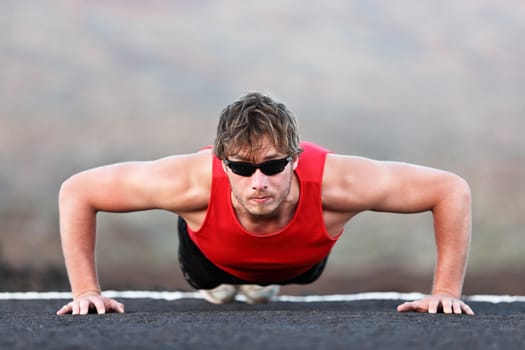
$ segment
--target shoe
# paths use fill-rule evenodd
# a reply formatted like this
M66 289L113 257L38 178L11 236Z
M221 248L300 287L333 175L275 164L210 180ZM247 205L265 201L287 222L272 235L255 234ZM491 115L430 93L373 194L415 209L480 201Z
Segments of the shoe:
M200 290L202 296L209 302L215 304L221 304L230 303L234 301L235 297L238 292L238 287L233 285L227 284L222 284L217 287L213 289L207 290Z
M240 292L246 297L246 302L250 304L260 304L267 303L276 298L278 294L280 289L280 285L270 285L266 286L252 285L241 285L239 288Z

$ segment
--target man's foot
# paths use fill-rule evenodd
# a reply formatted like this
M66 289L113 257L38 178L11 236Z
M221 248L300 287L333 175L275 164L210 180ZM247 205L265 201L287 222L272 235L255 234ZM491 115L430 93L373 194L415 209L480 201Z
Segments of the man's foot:
M279 292L281 286L277 285L260 286L258 285L242 285L238 287L240 291L246 298L246 302L250 304L258 304L267 303L272 300L275 299Z
M233 285L227 284L222 284L217 287L213 289L207 290L200 290L202 296L208 301L215 304L222 304L229 303L233 302L238 291L238 287Z

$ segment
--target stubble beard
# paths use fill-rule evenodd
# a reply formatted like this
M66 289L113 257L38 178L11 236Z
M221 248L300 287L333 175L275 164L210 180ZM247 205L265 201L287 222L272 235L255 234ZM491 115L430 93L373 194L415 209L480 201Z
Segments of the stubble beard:
M291 176L289 182L288 180L288 185L284 191L277 195L276 195L262 191L251 195L244 200L241 196L239 196L236 192L232 191L232 194L236 201L242 208L243 211L249 216L256 220L261 220L278 216L279 211L289 194L291 189L292 178ZM267 194L271 194L271 199L270 203L266 204L258 204L251 202L250 198L259 196L263 196Z

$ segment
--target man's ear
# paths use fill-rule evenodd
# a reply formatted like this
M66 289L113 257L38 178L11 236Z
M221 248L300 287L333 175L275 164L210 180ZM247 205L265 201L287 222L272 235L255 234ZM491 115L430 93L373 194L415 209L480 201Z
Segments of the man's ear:
M292 166L294 171L295 171L299 163L299 158L300 158L299 156L295 156L292 161Z

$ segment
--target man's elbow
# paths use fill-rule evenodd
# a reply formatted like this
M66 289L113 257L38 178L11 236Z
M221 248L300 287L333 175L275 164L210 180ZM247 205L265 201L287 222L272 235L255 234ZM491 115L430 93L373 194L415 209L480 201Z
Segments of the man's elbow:
M456 175L456 187L455 185L456 190L455 190L461 198L462 198L470 204L471 200L471 189L468 183L465 179L461 177Z
M59 207L63 207L80 198L81 194L82 187L80 183L79 174L70 177L63 182L60 187L58 195L58 199Z
M447 190L448 196L453 197L457 201L463 206L470 207L471 203L471 189L468 183L465 179L458 175L450 173L448 173L447 179L446 184L447 182Z

